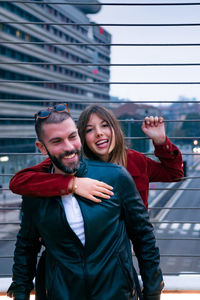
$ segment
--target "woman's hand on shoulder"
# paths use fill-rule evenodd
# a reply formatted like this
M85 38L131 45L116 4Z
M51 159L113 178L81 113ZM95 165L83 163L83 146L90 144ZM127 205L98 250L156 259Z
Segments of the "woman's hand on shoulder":
M88 199L92 201L98 203L102 201L98 198L109 199L113 194L112 189L114 188L113 187L103 182L89 178L84 178L74 177L73 187L74 186L75 186L75 190L74 192L78 195Z

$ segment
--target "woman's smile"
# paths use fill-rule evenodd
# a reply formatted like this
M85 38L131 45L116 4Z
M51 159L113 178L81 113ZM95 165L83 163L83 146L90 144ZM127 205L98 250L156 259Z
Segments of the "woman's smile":
M101 139L96 142L96 146L101 149L101 148L105 148L109 146L109 140L107 139Z

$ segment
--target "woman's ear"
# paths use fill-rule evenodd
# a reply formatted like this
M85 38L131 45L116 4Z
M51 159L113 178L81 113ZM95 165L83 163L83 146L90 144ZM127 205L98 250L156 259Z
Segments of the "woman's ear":
M48 155L48 154L45 147L43 143L38 140L35 142L36 147L40 150L40 152L44 155Z

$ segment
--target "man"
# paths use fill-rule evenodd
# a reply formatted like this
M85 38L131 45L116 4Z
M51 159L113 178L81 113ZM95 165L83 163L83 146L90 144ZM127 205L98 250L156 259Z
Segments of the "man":
M45 296L41 296L39 290L37 299L68 300L134 300L138 299L134 277L134 270L129 239L133 242L134 250L138 260L141 275L143 282L143 300L158 300L163 286L162 274L159 265L159 251L155 244L155 238L153 234L153 228L149 220L147 212L130 176L124 168L116 165L93 161L88 161L81 158L81 144L75 124L62 105L36 113L36 131L38 138L36 145L44 155L48 154L52 162L52 167L50 171L59 174L74 174L104 181L113 187L114 195L109 199L98 204L73 194L60 197L24 197L22 205L23 216L20 230L18 234L14 257L13 276L13 282L8 291L8 295L16 300L27 300L33 287L32 282L35 275L37 256L40 249L40 237L45 247ZM73 190L77 189L74 185Z

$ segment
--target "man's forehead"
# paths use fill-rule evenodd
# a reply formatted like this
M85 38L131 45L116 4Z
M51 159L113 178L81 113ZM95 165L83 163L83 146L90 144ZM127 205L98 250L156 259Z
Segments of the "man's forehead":
M77 128L74 121L70 118L67 119L63 121L58 123L54 123L44 124L44 126L43 128L45 136L50 136L56 134L63 135L61 134L66 134L70 135L72 132L76 132L77 130Z

